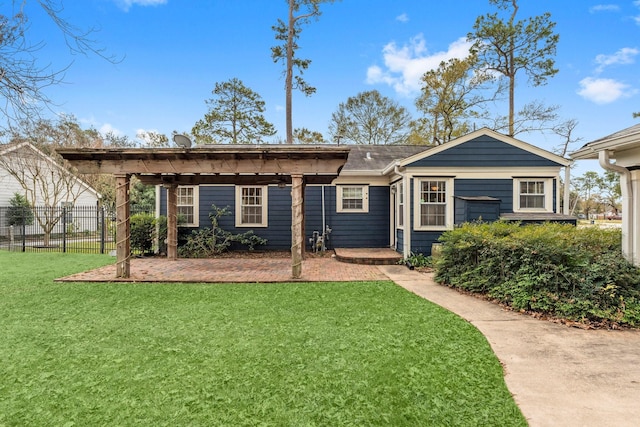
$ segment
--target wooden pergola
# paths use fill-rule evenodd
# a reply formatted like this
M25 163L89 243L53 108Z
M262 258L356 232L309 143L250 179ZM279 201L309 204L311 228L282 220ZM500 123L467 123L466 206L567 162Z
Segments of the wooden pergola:
M156 185L161 184L167 189L167 259L177 260L177 189L178 185L225 184L252 185L261 183L269 179L291 185L292 239L291 247L292 265L292 279L301 278L304 249L304 185L309 184L329 184L335 179L346 162L350 149L345 146L253 145L240 146L221 145L191 148L165 148L159 149L137 148L69 148L59 149L58 153L82 174L113 174L116 179L116 278L130 278L131 247L130 242L130 211L129 196L130 178L134 175L146 184Z

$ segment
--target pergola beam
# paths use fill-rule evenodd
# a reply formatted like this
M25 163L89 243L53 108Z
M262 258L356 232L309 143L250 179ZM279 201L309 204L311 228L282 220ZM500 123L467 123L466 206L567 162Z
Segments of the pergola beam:
M168 160L121 159L123 160L98 161L90 160L77 160L72 163L80 173L101 174L121 174L125 173L134 174L212 174L216 173L223 174L291 174L298 173L303 174L309 171L319 174L327 174L334 173L344 164L344 160L340 159L336 160L304 159L295 160L291 159L281 159L267 160L263 159L229 160L180 159Z
M167 189L168 224L167 249L168 259L177 259L177 186L182 185L216 184L243 185L263 185L272 183L292 185L292 278L301 278L304 247L304 184L328 184L337 177L347 160L350 148L345 146L256 145L252 146L205 146L192 149L177 149L173 148L153 149L110 148L104 149L82 148L59 148L58 153L81 173L100 174L112 174L116 177L117 257L117 277L130 278L130 261L131 253L130 242L129 195L130 175L136 175L146 184L163 184Z
M144 185L166 185L170 184L183 185L219 184L238 185L256 185L279 184L291 185L291 176L286 174L246 174L242 175L230 174L136 174L136 176ZM305 184L310 185L326 185L330 184L338 177L338 173L315 175L305 175Z

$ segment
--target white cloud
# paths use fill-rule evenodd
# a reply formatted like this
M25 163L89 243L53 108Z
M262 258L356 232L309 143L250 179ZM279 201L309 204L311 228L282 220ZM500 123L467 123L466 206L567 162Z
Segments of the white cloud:
M596 72L601 73L605 67L618 64L625 65L634 63L635 56L639 54L640 50L633 48L626 48L626 47L619 50L615 53L611 55L607 55L601 54L596 56L595 61L598 65Z
M579 82L581 88L577 93L584 98L597 104L606 104L611 103L621 98L629 97L635 94L637 91L630 89L630 86L618 81L611 79L587 77Z
M397 21L402 22L404 23L409 21L409 18L407 14L405 13L403 13L395 18Z
M620 9L621 8L617 5L613 4L601 4L590 7L589 10L590 13L594 13L606 11L619 11Z
M466 58L469 54L471 43L467 41L466 37L462 37L450 44L446 51L432 53L428 52L424 36L419 34L404 45L400 47L394 42L387 44L383 49L384 68L375 65L368 68L367 73L366 84L386 84L393 87L396 92L405 95L410 95L418 92L421 86L420 79L425 72L437 68L442 61L446 61L452 58Z
M156 6L166 4L169 0L116 0L116 4L125 11L128 11L131 7L136 5L139 6Z
M124 134L119 130L108 123L103 123L98 129L101 135L106 135L111 132L114 136L123 136Z

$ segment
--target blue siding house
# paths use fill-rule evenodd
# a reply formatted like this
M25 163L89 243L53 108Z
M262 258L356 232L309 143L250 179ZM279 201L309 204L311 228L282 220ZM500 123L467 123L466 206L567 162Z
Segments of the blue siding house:
M569 160L511 137L484 128L436 147L387 145L383 146L355 145L350 147L348 159L337 178L329 184L307 184L304 193L304 227L308 251L322 246L329 248L392 248L406 256L413 252L430 255L432 246L443 232L467 221L493 221L501 218L522 221L566 221L575 223L575 219L561 213L561 171L565 171L565 183L568 183ZM221 218L220 224L224 229L238 233L250 230L269 241L264 249L291 249L291 187L283 182L266 182L260 185L206 185L178 187L178 211L186 221L185 227L210 227L209 213L212 205L230 208L231 215ZM157 214L166 214L166 195L158 186Z

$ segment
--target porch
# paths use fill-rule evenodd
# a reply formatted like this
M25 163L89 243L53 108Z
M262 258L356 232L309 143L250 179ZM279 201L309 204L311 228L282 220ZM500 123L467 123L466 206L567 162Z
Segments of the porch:
M336 256L330 251L319 254L308 254L303 261L303 275L297 279L292 278L290 252L267 252L218 258L198 259L180 258L173 260L157 257L132 258L130 262L130 278L117 278L115 264L57 279L58 282L112 282L135 283L158 282L211 283L267 283L301 281L316 282L325 281L367 281L388 280L387 276L376 266L383 263L390 264L394 256L399 260L402 256L391 249L336 249ZM345 261L340 262L339 255Z

